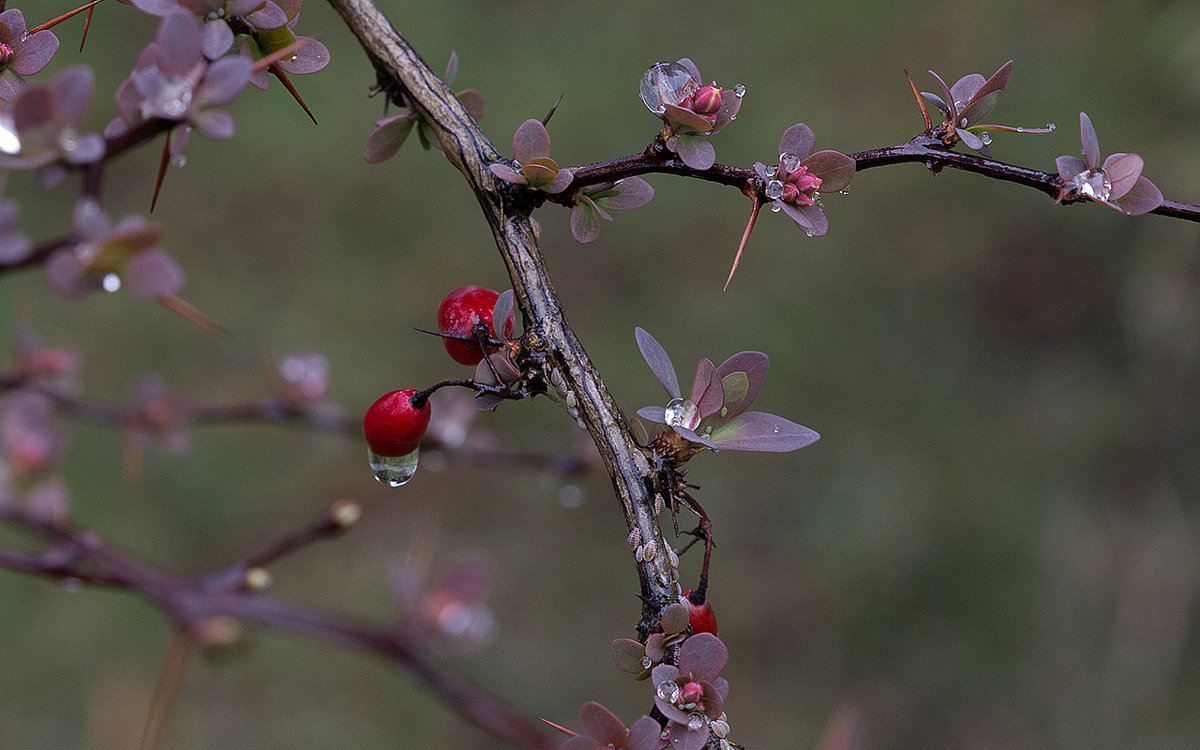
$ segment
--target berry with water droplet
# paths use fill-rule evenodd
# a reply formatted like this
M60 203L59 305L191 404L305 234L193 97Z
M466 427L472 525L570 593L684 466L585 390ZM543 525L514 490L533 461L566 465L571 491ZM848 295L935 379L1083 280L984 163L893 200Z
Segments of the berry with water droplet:
M689 617L689 623L692 629L693 635L700 633L710 633L717 636L717 624L714 611L710 601L704 600L697 604L692 598L694 591L687 589L684 593L684 598L690 606Z
M440 305L438 312L439 330L444 334L472 339L464 340L444 337L443 342L447 352L456 362L471 366L477 365L483 358L484 354L474 339L474 326L479 323L486 324L489 337L495 337L492 312L499 295L496 291L477 286L464 286L449 293ZM494 350L489 347L489 353Z
M405 389L389 392L375 401L367 411L363 420L363 433L372 452L382 457L394 457L407 455L416 450L430 422L431 411L427 398L418 406L413 405L413 396L420 392L415 389Z

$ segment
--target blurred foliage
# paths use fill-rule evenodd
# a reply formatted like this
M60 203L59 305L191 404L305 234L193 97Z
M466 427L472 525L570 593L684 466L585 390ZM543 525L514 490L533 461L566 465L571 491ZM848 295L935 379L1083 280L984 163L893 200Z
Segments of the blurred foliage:
M1200 254L1200 227L1159 217L1126 218L1096 206L1059 207L1037 192L948 170L937 176L911 164L858 174L847 197L828 196L829 235L812 241L782 217L764 214L728 293L720 292L749 208L740 194L709 184L649 175L657 196L644 210L623 213L588 247L570 241L567 210L540 211L543 247L570 320L627 413L662 395L634 346L633 326L646 326L681 361L761 348L774 360L759 406L819 430L824 439L797 454L699 456L689 475L715 525L712 597L729 650L731 738L752 748L811 746L839 706L858 707L864 748L1195 748L1200 742ZM851 152L905 141L922 126L902 70L931 91L930 67L953 79L1017 60L1001 105L1006 121L1060 124L1053 136L995 135L996 158L1053 172L1055 156L1076 149L1078 111L1091 114L1106 151L1136 151L1167 198L1200 201L1200 148L1192 124L1200 113L1200 39L1191 2L1057 3L631 3L381 1L382 8L436 71L457 50L458 85L478 88L488 100L484 128L506 153L508 134L567 94L549 126L559 161L578 165L643 149L660 125L636 98L639 75L652 62L689 56L722 86L747 85L743 110L715 145L723 161L744 166L772 156L781 132L797 120L812 126L819 147ZM430 327L444 292L467 283L504 288L504 271L473 198L441 156L409 145L386 165L366 166L361 151L384 102L366 97L374 76L357 43L325 4L309 0L297 30L321 38L334 56L324 73L293 79L321 123L315 127L279 86L244 93L232 107L239 133L229 143L192 139L186 167L170 170L154 216L188 277L182 295L232 332L213 337L152 303L112 294L70 304L52 296L36 270L0 282L5 342L16 318L30 321L47 343L79 349L89 395L123 400L134 374L152 371L204 401L260 395L277 357L304 346L330 357L333 399L358 413L382 392L467 374L413 326ZM603 475L577 481L583 504L567 508L560 481L532 473L449 465L390 492L372 480L359 441L279 427L197 427L188 455L151 450L139 477L121 477L122 436L112 429L73 424L64 469L78 519L171 571L200 573L229 562L347 495L366 505L360 528L275 566L279 593L375 619L392 613L387 566L433 527L441 557L480 548L496 561L497 640L481 655L445 661L535 714L572 726L579 703L599 699L628 722L649 707L649 691L612 666L608 641L631 634L640 610L621 517ZM383 662L324 645L260 634L240 657L193 662L170 730L169 748L494 747ZM137 597L100 591L70 592L8 573L0 577L0 747L132 747L144 721L169 627ZM82 55L78 19L56 29L64 43L47 75L82 60L101 66L90 124L99 130L113 113L109 94L132 66L155 24L125 5L101 4ZM480 422L506 446L553 451L577 439L577 427L541 400L503 406ZM159 153L151 146L109 168L104 203L112 216L147 211ZM23 197L22 229L39 240L62 231L77 183L41 195L28 175L13 175L7 195ZM49 0L24 9L32 24L73 4Z

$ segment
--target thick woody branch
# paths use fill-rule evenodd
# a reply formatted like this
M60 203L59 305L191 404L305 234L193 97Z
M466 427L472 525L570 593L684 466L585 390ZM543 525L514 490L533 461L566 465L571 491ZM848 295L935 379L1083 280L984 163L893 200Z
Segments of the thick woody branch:
M642 629L658 619L660 610L677 596L677 575L667 556L668 546L656 521L655 495L661 492L661 481L644 450L636 442L625 419L569 325L544 264L533 223L512 191L493 177L486 167L502 158L452 92L424 62L370 0L329 0L362 44L378 74L382 87L389 92L403 91L408 102L434 128L446 157L460 170L476 196L509 271L511 282L526 318L526 330L532 331L532 346L541 349L575 395L582 420L596 444L611 477L630 531L636 530L650 559L636 561L644 600Z

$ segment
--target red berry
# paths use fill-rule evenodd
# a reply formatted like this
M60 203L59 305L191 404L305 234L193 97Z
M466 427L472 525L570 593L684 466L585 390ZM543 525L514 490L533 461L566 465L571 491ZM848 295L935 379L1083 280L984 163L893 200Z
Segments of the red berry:
M480 322L486 324L489 336L496 337L491 314L499 295L496 291L477 286L465 286L450 292L442 302L438 311L438 325L442 333L457 336L474 338L473 327ZM443 343L451 358L464 365L477 365L483 358L483 352L474 340L467 341L456 339L444 338ZM489 353L496 349L489 347Z
M704 632L717 635L717 624L712 604L707 600L698 605L691 601L692 589L684 592L684 598L690 606L689 617L689 622L692 629L693 635Z
M431 411L427 399L418 410L412 403L412 396L420 391L414 389L404 389L390 392L379 398L367 411L363 420L363 433L370 448L377 455L391 457L407 455L417 449L430 421Z

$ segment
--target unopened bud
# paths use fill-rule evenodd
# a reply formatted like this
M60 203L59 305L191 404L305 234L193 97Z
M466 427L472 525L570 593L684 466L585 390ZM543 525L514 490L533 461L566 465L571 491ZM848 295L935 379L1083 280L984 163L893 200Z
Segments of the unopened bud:
M706 116L716 114L721 107L723 102L723 93L721 88L715 86L715 81L712 85L700 87L693 96L693 103L692 110L698 114Z
M10 44L0 43L0 67L8 65L15 58L15 52Z
M783 185L782 192L778 200L789 203L795 203L800 194L800 190L795 184L788 182Z
M700 683L694 682L688 682L681 688L679 700L685 704L696 704L702 700L704 693L703 687Z

